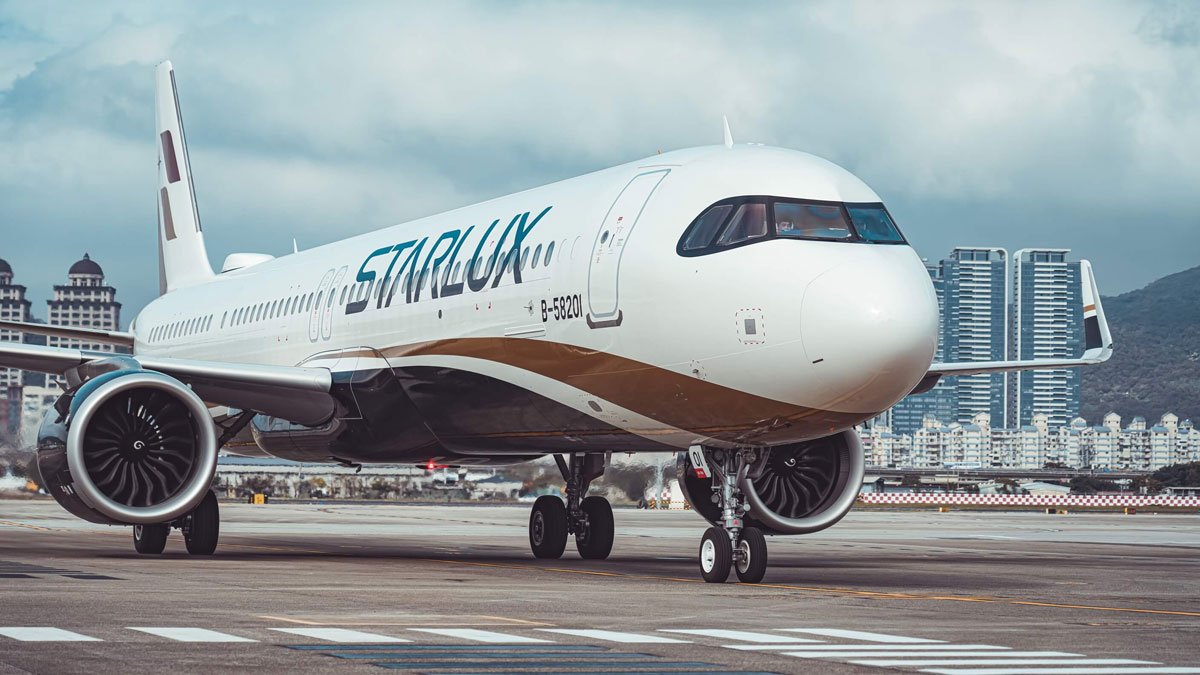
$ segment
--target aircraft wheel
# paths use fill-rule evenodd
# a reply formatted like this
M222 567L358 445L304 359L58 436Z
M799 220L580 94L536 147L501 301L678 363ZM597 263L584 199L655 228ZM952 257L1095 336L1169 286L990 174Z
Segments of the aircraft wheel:
M198 506L186 517L183 528L186 546L189 553L195 555L211 555L216 549L219 533L219 509L217 499L214 493L210 489Z
M565 505L559 497L552 495L543 495L536 500L532 509L529 524L529 540L532 551L538 559L556 559L561 557L566 547L567 535L567 514Z
M705 582L712 583L724 583L728 577L732 568L733 549L729 535L724 529L713 526L707 529L703 536L699 552L699 560L701 572Z
M133 535L135 550L141 554L162 554L170 531L170 524L157 524L137 525L133 526Z
M760 583L765 575L767 565L767 546L765 536L760 529L753 527L747 527L741 530L739 542L737 547L738 557L735 568L739 580L744 583Z
M599 496L589 496L582 500L580 507L586 517L587 524L585 528L577 529L575 539L578 552L582 558L602 560L607 558L611 552L615 534L615 526L612 508L608 501L604 498Z

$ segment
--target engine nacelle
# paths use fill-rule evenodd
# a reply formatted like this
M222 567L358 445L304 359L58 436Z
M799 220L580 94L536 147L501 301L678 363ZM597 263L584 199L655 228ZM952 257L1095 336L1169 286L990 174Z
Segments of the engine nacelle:
M46 488L67 511L92 522L127 525L171 522L193 510L209 490L216 468L218 447L214 426L205 404L189 387L169 376L140 369L133 360L118 358L88 364L96 374L68 392L44 418L38 437L38 464Z
M861 489L864 470L863 447L857 434L851 429L833 435L800 443L772 447L743 469L736 478L744 501L751 508L744 518L745 524L773 534L805 534L819 531L833 525L848 513ZM715 525L721 518L721 512L712 499L714 477L697 478L686 453L680 453L678 467L680 487L695 511ZM709 450L715 454L723 450Z

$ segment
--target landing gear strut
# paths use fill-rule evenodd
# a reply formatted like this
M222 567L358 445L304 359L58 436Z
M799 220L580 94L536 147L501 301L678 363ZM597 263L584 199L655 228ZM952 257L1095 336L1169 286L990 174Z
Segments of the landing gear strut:
M193 555L211 555L216 549L219 533L219 506L215 495L210 489L195 509L178 520L167 523L135 525L133 531L135 550L142 554L162 554L172 526L183 531L187 551Z
M743 516L751 507L744 501L739 486L739 480L758 458L754 449L727 450L702 448L694 445L688 452L688 469L712 477L712 501L720 510L720 519L704 533L699 550L699 561L702 576L707 583L724 583L732 570L736 571L739 581L746 583L758 583L763 579L767 565L767 547L764 533L758 528L744 525Z
M614 517L608 500L598 496L584 496L591 482L603 474L605 466L605 456L600 453L571 453L568 461L561 454L554 457L566 484L566 504L554 495L543 495L535 501L529 521L529 541L535 557L546 559L560 558L564 551L568 535L574 534L577 549L581 557L587 559L606 559L611 551L615 534Z

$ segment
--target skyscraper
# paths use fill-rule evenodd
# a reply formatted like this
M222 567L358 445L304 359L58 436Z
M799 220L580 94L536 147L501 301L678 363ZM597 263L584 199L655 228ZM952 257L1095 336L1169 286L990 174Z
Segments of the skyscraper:
M1070 249L1021 249L1013 255L1014 268L1011 331L1012 359L1065 359L1079 357L1083 350L1081 264L1065 260ZM1081 377L1080 369L1022 371L1011 376L1009 390L1010 425L1028 425L1034 414L1045 413L1051 426L1065 426L1079 414Z
M121 304L115 301L116 289L105 284L103 269L86 254L69 268L67 285L54 285L54 298L48 301L48 324L55 325L119 331ZM48 346L77 348L94 351L111 352L117 351L113 345L92 343L67 338L49 337Z
M10 264L0 258L0 319L12 321L30 322L31 318L31 302L25 298L26 286L13 284L13 271ZM0 368L0 398L4 398L9 387L19 387L23 385L23 372L15 369ZM22 333L0 329L0 341L22 341Z
M928 392L906 398L892 408L890 418L887 423L896 434L911 434L923 426L923 420L927 414L943 422L955 420L955 389L952 378L943 378ZM939 311L938 347L935 353L934 362L941 362L945 360L945 332L946 328L945 305L945 291L946 283L944 271L947 261L930 262L926 259L925 265L930 276L938 299Z
M944 282L943 345L945 360L949 362L992 361L1006 359L1007 307L1007 252L1001 248L960 248L953 249L950 257L942 262ZM978 413L988 413L993 421L1006 420L1006 373L985 373L951 378L955 390L954 421L967 424Z

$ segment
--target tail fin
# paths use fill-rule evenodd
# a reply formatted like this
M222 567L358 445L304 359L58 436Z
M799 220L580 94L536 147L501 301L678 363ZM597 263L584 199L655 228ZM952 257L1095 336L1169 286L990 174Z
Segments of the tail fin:
M173 67L169 60L156 66L156 96L155 103L159 153L159 252L160 292L165 293L211 279L214 275L208 258L195 200L195 194L182 121L179 109Z

